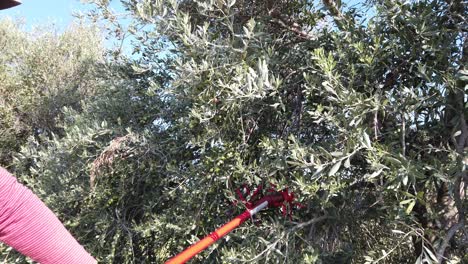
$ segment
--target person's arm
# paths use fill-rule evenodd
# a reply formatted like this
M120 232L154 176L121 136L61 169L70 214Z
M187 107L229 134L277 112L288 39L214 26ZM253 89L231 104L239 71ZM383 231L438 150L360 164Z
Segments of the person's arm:
M26 187L17 182L16 178L0 167L0 240L21 253L42 264L93 264L97 262L73 237L65 228L58 218L54 214L43 202Z

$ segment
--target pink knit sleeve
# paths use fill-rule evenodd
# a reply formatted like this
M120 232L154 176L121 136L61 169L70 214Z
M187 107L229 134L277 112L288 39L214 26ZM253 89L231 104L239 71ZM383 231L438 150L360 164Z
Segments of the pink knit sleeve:
M21 184L17 182L16 178L0 167L0 240L9 245L21 253L42 264L87 264L96 263L96 260L90 255L84 249L72 236L53 213L42 201L27 188Z

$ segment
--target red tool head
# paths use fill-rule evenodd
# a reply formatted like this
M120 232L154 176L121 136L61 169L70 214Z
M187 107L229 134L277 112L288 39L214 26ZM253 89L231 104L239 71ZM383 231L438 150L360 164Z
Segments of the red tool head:
M245 184L242 189L237 189L236 192L240 199L245 205L249 210L266 201L267 201L270 208L277 207L281 207L282 212L284 216L288 215L291 219L292 214L291 210L295 207L301 208L302 206L300 203L294 202L295 197L294 193L290 192L287 188L280 191L276 190L274 185L270 184L271 187L265 190L261 184L251 194L249 189ZM262 199L258 197L263 196Z

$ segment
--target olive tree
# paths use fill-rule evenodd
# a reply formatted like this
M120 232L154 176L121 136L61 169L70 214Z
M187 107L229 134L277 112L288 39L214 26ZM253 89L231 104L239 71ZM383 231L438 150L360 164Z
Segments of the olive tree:
M83 103L80 111L66 111L62 134L48 139L39 148L32 139L17 158L17 167L24 180L39 191L50 202L100 261L118 263L162 262L245 209L234 193L240 186L273 186L278 189L289 188L303 206L292 210L290 218L273 209L266 211L255 221L250 221L195 259L199 263L415 263L458 263L466 261L466 198L468 130L467 126L466 7L461 1L368 1L354 4L337 1L229 1L161 0L121 1L123 12L114 13L109 2L96 0L90 18L102 22L121 43L131 43L135 53L131 58L116 50L108 64L108 70L96 97Z

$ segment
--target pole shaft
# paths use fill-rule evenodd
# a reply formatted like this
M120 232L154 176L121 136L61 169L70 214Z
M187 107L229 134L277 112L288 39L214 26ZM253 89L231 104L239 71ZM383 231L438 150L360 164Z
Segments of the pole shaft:
M236 228L252 216L261 210L268 206L268 202L265 201L260 204L251 210L247 210L226 224L217 229L209 235L204 238L169 260L164 264L181 264L186 262L192 258L197 254L205 249Z
M179 264L184 263L189 260L197 254L205 249L214 243L222 237L237 227L250 217L250 213L247 209L246 211L232 220L201 240L196 243L174 257L166 262L165 264Z

